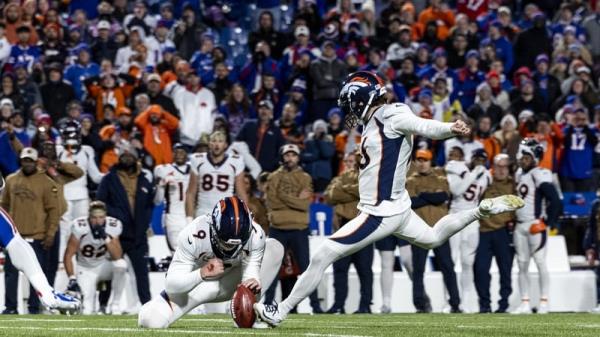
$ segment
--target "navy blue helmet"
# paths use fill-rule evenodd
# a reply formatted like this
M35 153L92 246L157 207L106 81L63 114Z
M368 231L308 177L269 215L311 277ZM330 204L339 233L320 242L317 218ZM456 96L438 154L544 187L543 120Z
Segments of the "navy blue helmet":
M360 122L367 123L367 113L373 102L382 97L387 93L383 80L377 74L367 71L357 71L347 76L346 80L342 83L342 88L339 95L338 104L346 117L346 123L348 127L352 128Z
M252 219L250 211L242 200L236 196L220 199L215 206L212 213L212 220L210 226L210 238L213 251L218 258L225 259L235 258L240 252L249 239L252 229Z
M536 139L532 138L524 138L520 144L516 159L519 160L525 155L531 155L537 165L544 155L544 148Z

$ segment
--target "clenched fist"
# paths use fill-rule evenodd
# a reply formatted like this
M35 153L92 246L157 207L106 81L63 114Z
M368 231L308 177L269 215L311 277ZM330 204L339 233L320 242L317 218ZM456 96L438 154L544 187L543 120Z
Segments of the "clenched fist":
M207 280L212 280L220 278L224 272L224 268L222 260L217 258L213 258L208 260L207 264L202 267L200 272L202 279Z
M451 131L456 135L461 136L465 136L470 134L471 133L471 129L470 128L465 122L461 120L458 120L452 124Z

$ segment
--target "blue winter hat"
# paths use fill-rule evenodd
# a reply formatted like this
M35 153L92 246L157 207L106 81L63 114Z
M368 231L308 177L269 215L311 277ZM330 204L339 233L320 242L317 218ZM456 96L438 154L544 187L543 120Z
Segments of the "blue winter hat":
M427 97L431 99L433 96L433 94L431 90L429 89L422 89L419 93L418 97L421 98L427 98Z
M344 119L344 115L340 108L336 107L330 109L328 113L328 119L329 119L335 115L337 115L342 119Z
M447 55L445 48L439 47L437 48L436 48L433 54L433 58L442 57L446 57Z
M473 58L473 57L479 59L480 55L478 51L474 49L470 49L466 54L466 59Z

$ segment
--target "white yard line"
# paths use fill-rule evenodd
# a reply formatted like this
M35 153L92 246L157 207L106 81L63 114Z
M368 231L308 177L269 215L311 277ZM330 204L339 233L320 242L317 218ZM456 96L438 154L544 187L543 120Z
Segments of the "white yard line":
M154 329L156 330L137 328L107 328L77 327L67 328L63 327L59 328L37 327L10 327L0 326L0 330L38 330L62 332L71 331L69 332L86 331L111 332L126 332L149 333L182 334L208 334L231 335L281 335L281 332L269 332L262 330L236 330L228 331L208 330L168 329ZM303 336L312 337L373 337L371 336L357 335L335 334L311 333L304 333Z

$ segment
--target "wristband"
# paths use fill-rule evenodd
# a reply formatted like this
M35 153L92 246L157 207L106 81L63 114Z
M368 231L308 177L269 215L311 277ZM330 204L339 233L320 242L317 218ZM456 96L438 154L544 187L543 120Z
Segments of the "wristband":
M109 244L112 240L110 236L107 236L105 239L105 244Z

